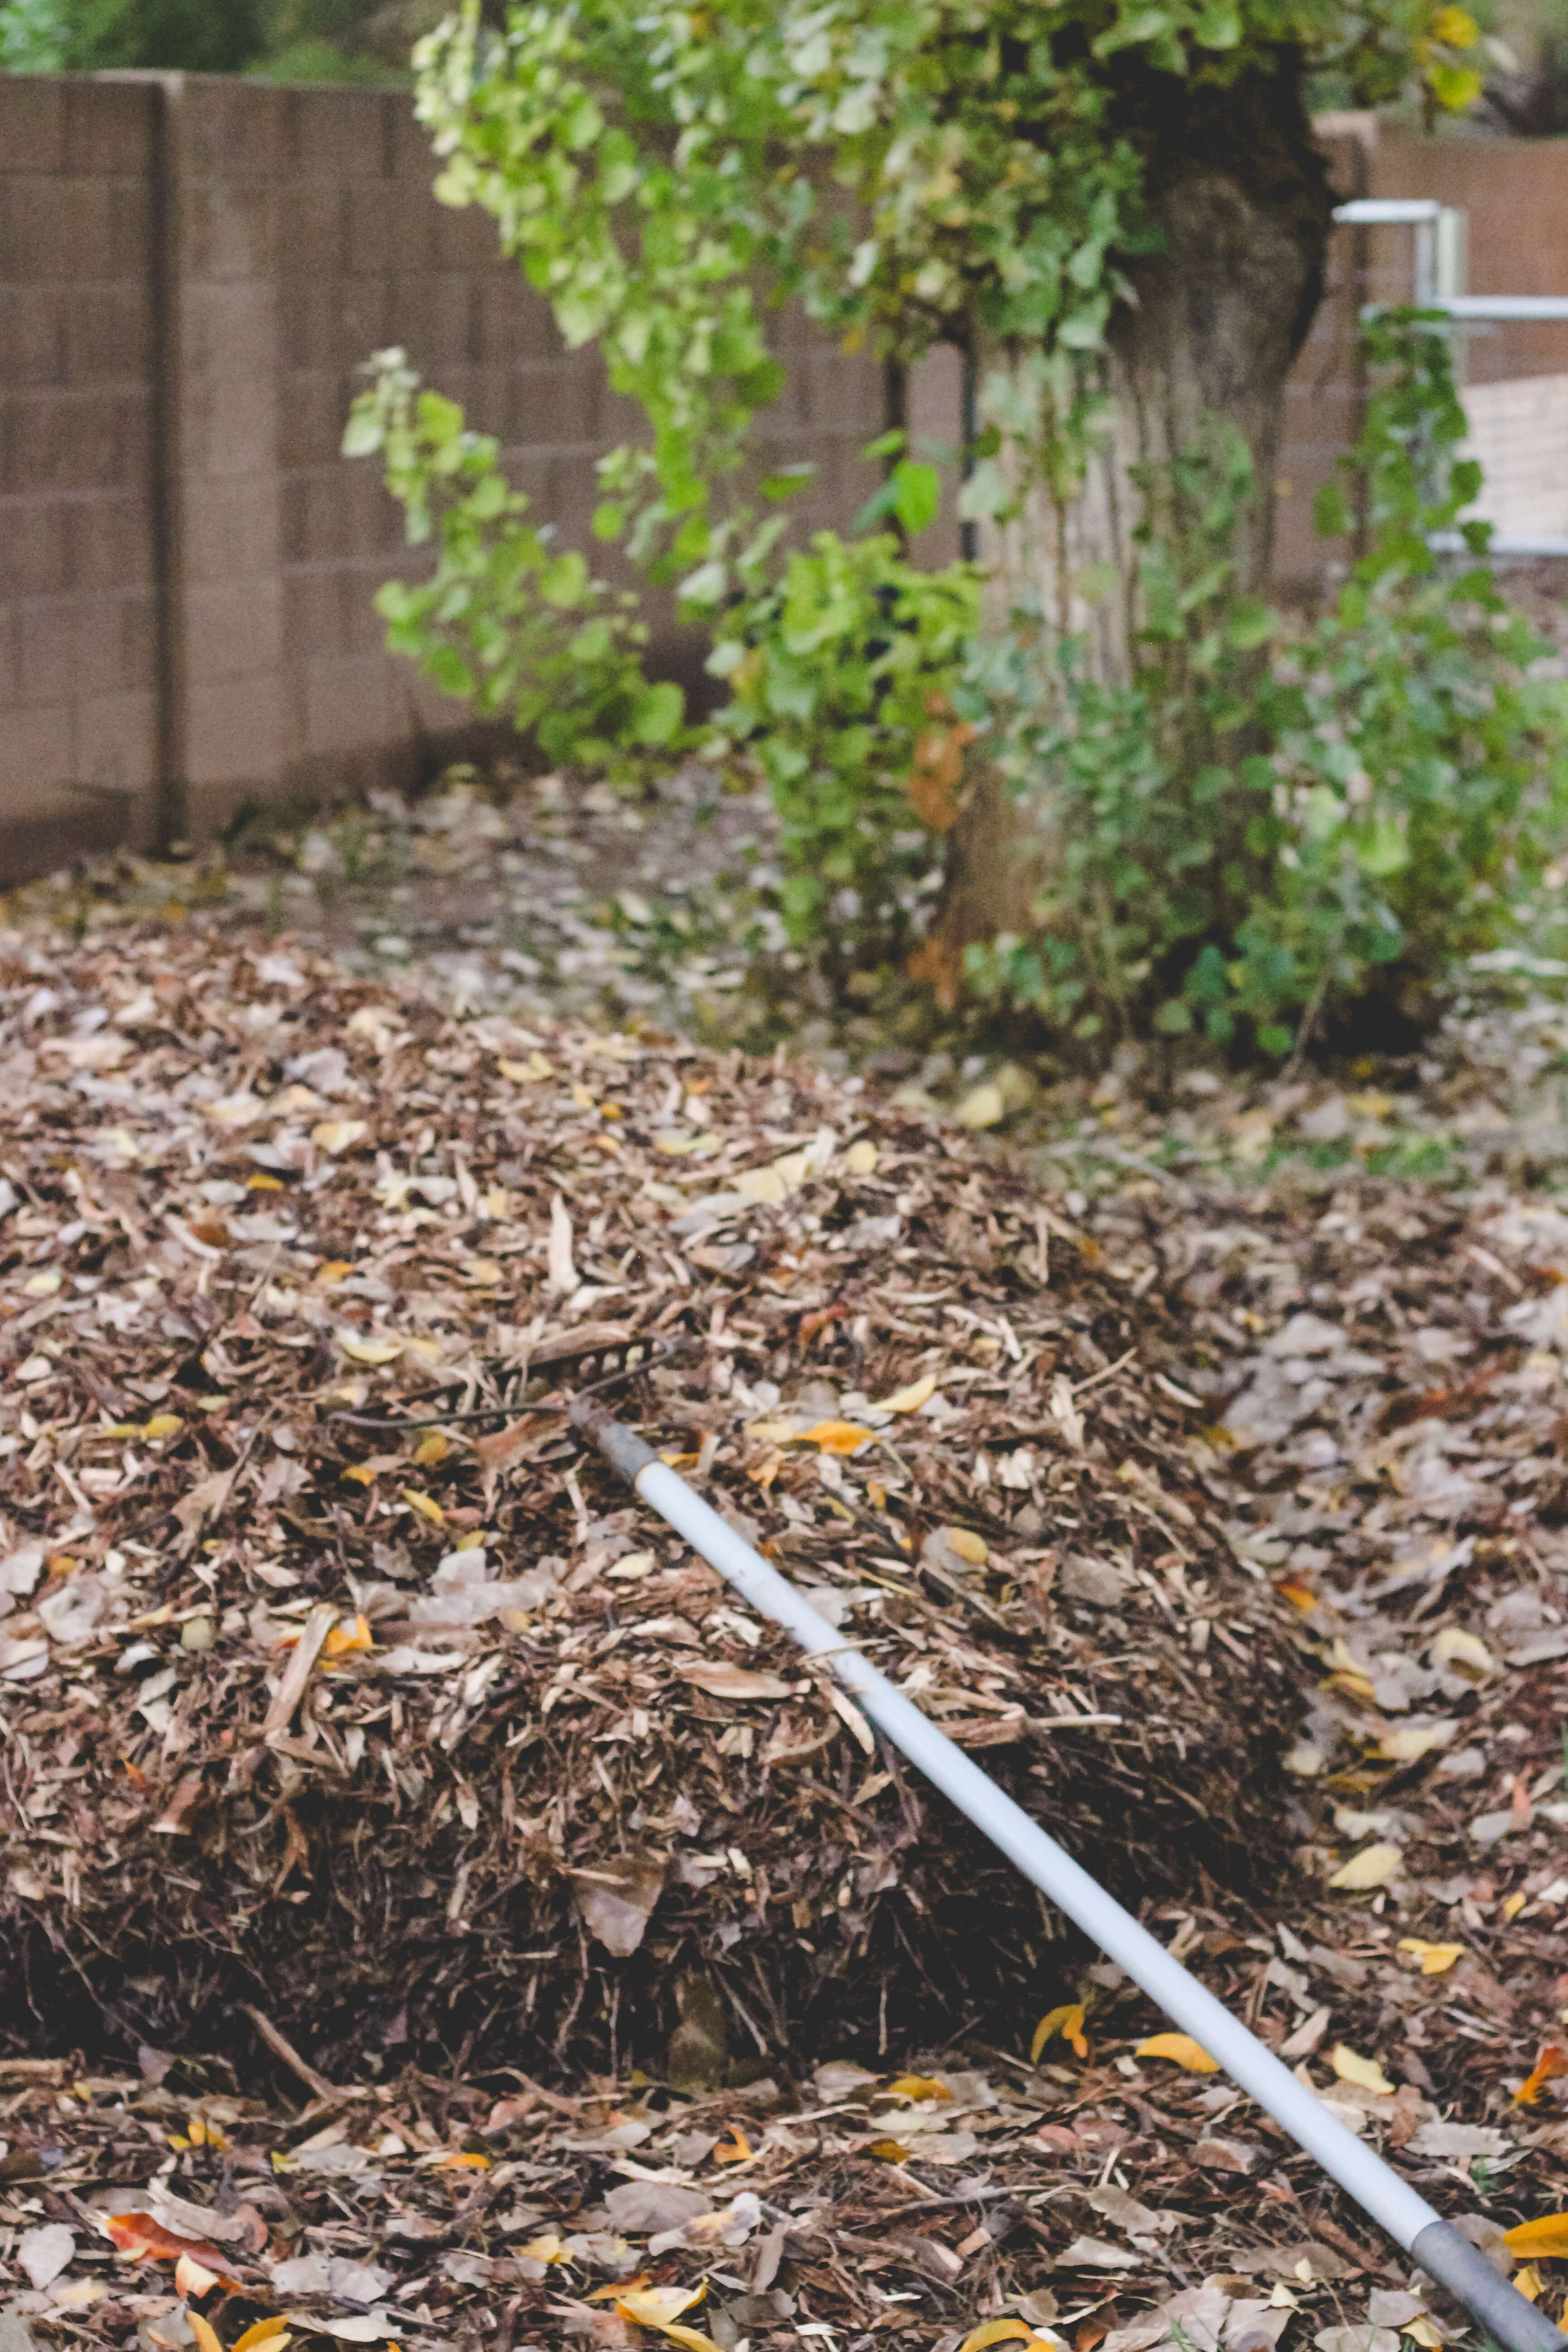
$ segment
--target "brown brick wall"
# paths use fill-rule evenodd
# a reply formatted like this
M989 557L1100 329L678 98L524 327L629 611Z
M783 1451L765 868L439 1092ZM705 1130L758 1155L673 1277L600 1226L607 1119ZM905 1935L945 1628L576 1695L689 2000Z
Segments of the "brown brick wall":
M151 186L155 114L153 92L89 80L0 79L0 856L15 866L33 863L62 820L87 841L117 838L132 804L150 790L156 763L155 573L150 507L153 459Z
M410 557L374 467L337 454L358 365L390 341L504 444L510 472L568 541L586 532L598 452L638 427L591 354L564 352L547 308L498 254L489 217L435 204L430 153L403 96L193 77L0 78L0 880L100 839L151 839L162 815L206 831L248 798L327 791L377 778L409 781L470 735L469 716L384 653L374 588ZM1366 125L1330 142L1344 194L1433 194L1470 208L1473 289L1553 292L1568 282L1568 153L1563 145L1380 138ZM1405 290L1408 247L1396 230L1336 236L1331 289L1293 380L1280 484L1278 577L1286 589L1321 578L1325 551L1310 531L1310 496L1355 426L1353 320L1360 301ZM814 462L805 524L845 523L871 487L858 449L882 421L879 371L789 317L778 335L792 380L765 425L769 463ZM1471 343L1474 379L1568 370L1568 331L1524 327ZM910 421L916 436L958 437L957 364L939 352L910 385ZM667 659L679 654L666 605L655 623ZM932 536L936 561L956 551L949 522Z

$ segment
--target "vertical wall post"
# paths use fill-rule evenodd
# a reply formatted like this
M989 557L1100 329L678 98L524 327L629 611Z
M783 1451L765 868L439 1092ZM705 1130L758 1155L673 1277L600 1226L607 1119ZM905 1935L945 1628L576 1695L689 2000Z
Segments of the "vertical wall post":
M184 427L184 298L187 212L184 75L174 71L154 76L156 92L152 217L153 351L153 404L152 514L156 595L158 769L151 811L152 847L163 853L186 832L189 765L189 688L185 612L186 570Z

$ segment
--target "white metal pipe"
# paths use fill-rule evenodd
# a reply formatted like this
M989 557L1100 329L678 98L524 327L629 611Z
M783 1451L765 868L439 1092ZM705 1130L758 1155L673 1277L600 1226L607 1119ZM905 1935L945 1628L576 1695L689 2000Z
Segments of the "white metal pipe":
M1434 299L1426 307L1443 311L1458 321L1530 320L1547 322L1568 320L1568 297L1512 295L1453 295Z
M1363 226L1413 226L1436 221L1443 208L1435 199L1354 199L1336 206L1331 216L1337 224Z
M612 1421L593 1400L583 1400L571 1416L643 1498L764 1616L782 1625L826 1670L894 1745L1043 1893L1061 1908L1335 2180L1405 2249L1461 2299L1507 2352L1562 2352L1563 2338L1553 2323L1500 2276L1473 2245L1330 2111L1311 2088L1286 2066L736 1531L630 1430Z

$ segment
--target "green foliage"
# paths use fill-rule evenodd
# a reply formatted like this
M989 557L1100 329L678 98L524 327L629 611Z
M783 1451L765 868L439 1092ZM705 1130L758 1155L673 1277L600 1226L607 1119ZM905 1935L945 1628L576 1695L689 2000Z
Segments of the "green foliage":
M63 70L68 57L68 28L60 0L4 0L0 7L0 73L48 73Z
M600 344L616 389L641 403L652 445L609 460L599 531L713 608L744 573L752 520L739 481L751 421L783 383L763 328L765 305L792 295L846 340L907 361L942 339L989 355L979 404L987 429L964 495L970 515L1005 515L1036 480L1070 495L1103 409L1097 364L1126 260L1153 242L1142 194L1146 140L1126 93L1164 76L1176 103L1184 84L1299 71L1300 56L1331 63L1372 99L1459 53L1437 37L1469 20L1428 0L1384 0L1354 13L1330 0L1020 0L1001 17L989 0L512 0L502 32L482 26L477 0L419 47L418 109L445 163L437 192L448 204L481 204L553 311L567 345Z
M932 574L910 570L890 534L849 542L826 530L790 556L782 575L725 612L708 668L730 682L732 700L715 723L723 742L754 748L779 814L784 876L781 910L789 934L800 945L828 938L845 961L896 953L910 936L921 898L933 878L932 830L958 814L950 785L944 799L942 760L959 758L951 698L980 617L977 577L964 566Z
M411 46L443 13L435 0L0 0L0 71L23 72L130 68L217 72L253 71L281 80L384 80L406 73Z
M206 0L63 0L62 14L68 30L68 62L75 68L133 68L216 72L238 71L265 47L268 26L264 0L228 0L220 7Z
M494 439L465 429L461 410L437 394L420 391L400 352L387 352L370 363L374 383L354 404L344 445L349 455L382 455L389 487L405 508L410 542L437 541L432 576L412 583L391 582L377 595L392 648L412 655L444 692L468 698L485 713L507 715L521 730L532 730L549 757L563 761L606 761L674 745L682 736L683 698L675 685L647 683L639 660L647 632L627 609L636 599L612 597L576 551L555 548L550 529L527 522L530 501L504 480Z
M1395 312L1368 329L1368 360L1383 374L1348 471L1363 482L1369 544L1330 614L1294 640L1260 607L1228 596L1226 549L1249 484L1238 444L1221 442L1175 466L1169 513L1144 525L1144 624L1131 685L1110 688L1085 674L1079 646L1052 653L1037 627L990 659L984 687L1006 709L1004 759L1017 785L1043 793L1059 835L1059 866L1040 905L1038 936L973 952L973 978L1087 1041L1120 1030L1250 1040L1266 1054L1285 1054L1316 1021L1375 992L1419 1007L1455 958L1497 946L1568 816L1568 712L1561 685L1529 676L1544 646L1502 601L1484 558L1487 527L1457 521L1479 488L1479 468L1452 456L1466 429L1437 319ZM1339 533L1349 518L1338 488L1320 503L1321 525ZM1447 533L1466 553L1461 564L1433 557L1428 541ZM1059 699L1039 672L1054 657L1061 662Z

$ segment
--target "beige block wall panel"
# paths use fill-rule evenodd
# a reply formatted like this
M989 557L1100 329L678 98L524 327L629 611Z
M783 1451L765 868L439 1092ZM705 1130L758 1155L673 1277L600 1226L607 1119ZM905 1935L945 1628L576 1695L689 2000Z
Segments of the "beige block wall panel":
M68 701L42 708L12 707L0 728L0 803L9 815L23 816L33 802L72 782L72 713Z
M251 790L281 778L292 740L284 698L284 682L277 668L250 678L192 680L190 704L188 782L193 792L202 788L209 793L231 783Z
M77 782L99 792L141 797L153 785L157 761L157 714L155 696L149 690L79 698L73 705L72 774Z

